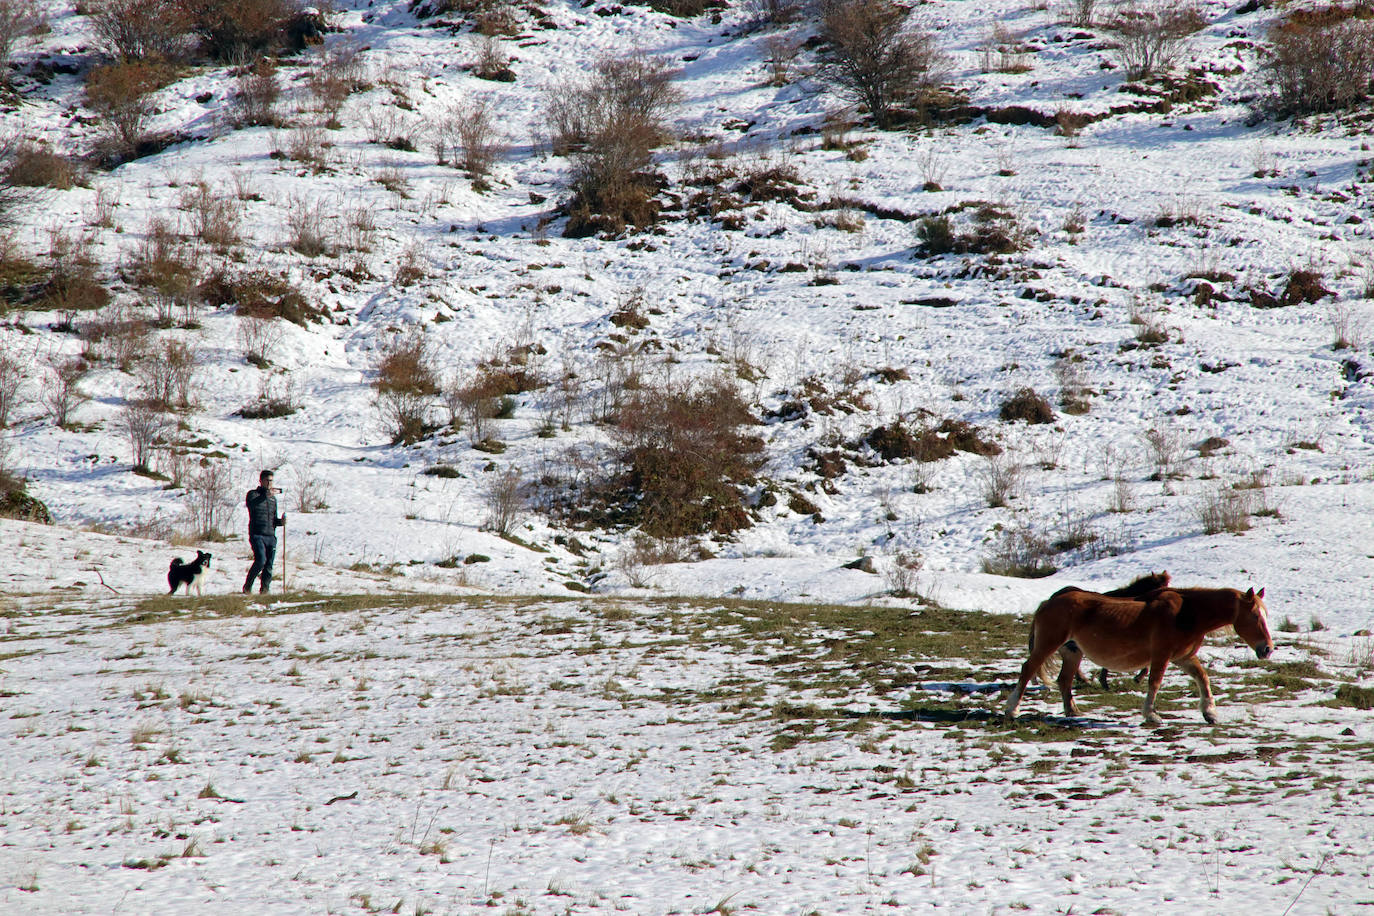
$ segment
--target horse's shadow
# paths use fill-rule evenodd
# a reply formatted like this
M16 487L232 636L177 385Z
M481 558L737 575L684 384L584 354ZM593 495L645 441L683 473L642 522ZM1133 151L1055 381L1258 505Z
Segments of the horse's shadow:
M1030 724L1042 724L1064 729L1085 730L1119 728L1121 723L1084 716L1072 717L1045 713L1020 715L1008 723L1003 711L975 708L957 708L935 705L910 705L902 709L844 710L841 715L855 719L880 719L890 721L910 721L949 725L978 722L1010 729ZM947 682L921 684L922 690L967 696L1005 692L1011 685L1004 683Z

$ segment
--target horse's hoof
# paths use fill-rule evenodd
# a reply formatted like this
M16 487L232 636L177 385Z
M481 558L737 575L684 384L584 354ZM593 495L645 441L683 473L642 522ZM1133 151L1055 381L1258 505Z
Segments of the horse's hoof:
M1161 726L1164 724L1161 717L1152 713L1144 718L1143 725L1149 727L1156 727Z
M1218 724L1218 717L1215 710L1208 710L1203 712L1204 718L1208 724L1214 725Z

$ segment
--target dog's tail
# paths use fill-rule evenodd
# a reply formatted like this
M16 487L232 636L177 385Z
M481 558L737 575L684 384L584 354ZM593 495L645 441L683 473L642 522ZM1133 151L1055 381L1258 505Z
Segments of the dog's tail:
M169 567L169 571L174 570L184 565L183 561L179 558L173 558L171 562Z

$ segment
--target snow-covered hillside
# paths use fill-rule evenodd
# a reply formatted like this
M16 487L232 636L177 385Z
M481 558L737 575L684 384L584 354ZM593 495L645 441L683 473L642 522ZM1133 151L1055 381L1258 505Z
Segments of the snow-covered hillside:
M40 261L55 231L85 235L116 308L151 308L129 269L159 230L185 242L201 271L267 269L298 287L327 320L276 326L269 356L250 364L234 306L191 306L192 327L150 332L152 343L186 342L200 360L178 438L193 455L228 461L238 493L263 465L277 467L287 507L311 484L328 507L293 519L297 553L323 563L393 567L403 575L461 576L433 564L478 553L492 562L458 565L465 583L518 591L581 582L609 591L641 583L678 591L801 596L796 577L758 574L790 557L816 572L872 553L880 574L902 550L922 556L921 588L979 569L1010 531L1077 546L1051 560L1075 581L1108 581L1167 566L1181 580L1268 585L1278 613L1357 629L1370 623L1363 601L1374 565L1361 545L1371 502L1366 278L1362 135L1334 117L1300 124L1255 116L1265 89L1258 48L1273 11L1236 12L1211 2L1174 71L1207 84L1197 100L1157 105L1169 83L1128 84L1111 49L1112 31L1066 26L1063 10L1013 3L920 5L911 21L935 32L950 61L945 79L974 113L1113 114L1071 131L974 119L890 132L832 127L858 115L814 76L815 43L801 49L780 87L767 63L777 35L811 36L815 17L771 27L750 7L682 20L644 8L551 2L500 44L516 79L492 83L468 72L481 43L457 15L419 21L402 2L337 5L326 47L360 47L362 83L326 130L308 84L323 51L283 60L277 127L231 128L237 77L221 66L189 67L158 93L152 127L186 139L159 153L86 174L85 186L45 192L15 233L20 250ZM640 568L621 529L569 532L537 509L522 516L518 546L484 531L490 480L513 467L528 481L608 460L606 432L590 407L610 363L629 361L679 377L729 370L766 424L764 481L785 497L756 509L753 526L709 545L710 569ZM676 140L658 153L671 195L686 196L706 149L722 175L778 170L795 182L789 200L740 201L736 224L669 211L652 230L614 239L563 239L555 207L566 192L567 164L543 141L549 88L579 77L592 61L636 50L677 66ZM59 429L38 404L54 363L99 348L58 329L61 313L10 311L0 339L31 380L8 435L11 463L62 524L156 533L185 528L183 491L136 473L118 410L138 392L139 374L99 360L81 384L91 398ZM420 324L446 376L525 347L547 386L519 394L510 418L491 421L504 453L476 451L461 431L394 448L374 406L373 369L385 341ZM81 111L80 72L98 58L86 18L56 6L48 35L18 54L5 130L65 153L89 153L99 130ZM998 463L966 452L933 464L875 461L860 440L880 424L926 417L969 422L1006 451ZM923 254L914 217L948 211L959 226L981 202L1000 207L1029 244L1010 255ZM475 99L490 106L504 151L486 180L437 163L430 128ZM1205 536L1199 508L1237 484L1261 484L1253 529ZM1000 421L999 404L1028 386L1057 406L1052 424ZM1316 274L1332 295L1282 308L1255 308L1300 269ZM843 409L798 416L780 410L812 378ZM292 247L302 211L316 214L329 251L309 258ZM217 246L194 238L209 213L232 212L233 239ZM272 396L299 405L288 417L244 420L240 409ZM1006 507L987 506L988 475L1017 467ZM988 43L1013 41L1018 66L986 71ZM578 376L585 401L561 413L555 379ZM621 329L608 318L635 300L649 325ZM823 478L811 454L838 448L844 473ZM1080 399L1087 413L1064 412L1059 395ZM860 595L891 589L881 574ZM362 231L361 250L335 250ZM76 332L97 315L75 313ZM439 464L459 476L427 476Z

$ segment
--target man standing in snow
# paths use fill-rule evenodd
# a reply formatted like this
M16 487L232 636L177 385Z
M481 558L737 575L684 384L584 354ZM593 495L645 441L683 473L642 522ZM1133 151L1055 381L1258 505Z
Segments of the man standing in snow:
M285 515L278 516L272 470L263 470L260 474L258 487L248 492L245 501L249 516L249 541L254 558L243 587L243 593L248 594L255 578L261 577L260 593L267 593L272 576L272 570L276 547L275 527L285 526Z

